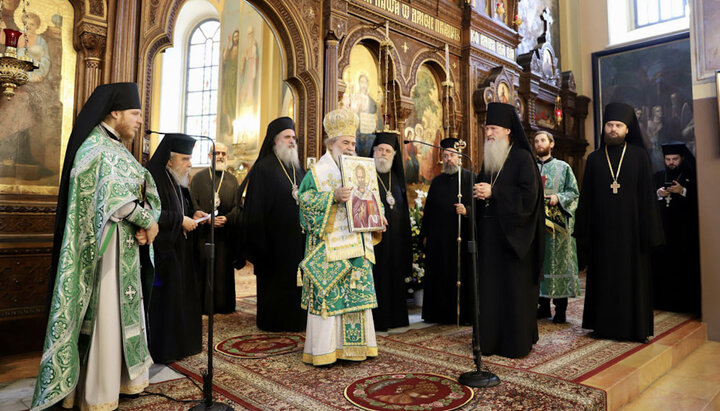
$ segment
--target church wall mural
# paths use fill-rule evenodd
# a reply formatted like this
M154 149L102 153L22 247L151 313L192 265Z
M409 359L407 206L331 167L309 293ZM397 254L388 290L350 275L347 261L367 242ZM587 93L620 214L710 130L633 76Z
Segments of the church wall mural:
M229 146L229 165L239 179L243 178L255 160L263 141L267 124L274 119L281 116L295 117L295 95L292 89L283 79L284 61L278 41L273 31L257 10L245 1L226 1L221 7L221 32L220 79L218 104L217 139Z
M444 138L443 129L444 121L443 108L440 102L440 85L436 77L427 65L423 64L418 68L416 84L412 90L411 95L414 105L414 110L407 119L403 135L406 140L418 140L435 145L440 145L440 141ZM427 193L431 180L441 172L440 160L441 154L438 149L420 144L407 144L403 153L408 199L411 204L417 196L416 189Z
M233 155L241 161L257 155L260 143L260 109L261 103L260 86L263 80L262 54L264 22L261 16L244 1L235 2L227 1L221 14L221 53L220 90L218 126L218 139L232 147Z
M357 131L356 148L358 155L363 156L370 155L375 132L382 126L383 97L377 60L367 47L361 44L356 44L352 49L350 55L350 63L342 74L342 78L346 85L346 89L339 106L347 108L354 112L359 117L359 126Z
M66 0L45 0L41 2L33 2L27 9L27 53L39 64L39 68L29 73L29 82L15 90L16 95L9 100L0 98L0 194L27 194L56 195L65 143L72 129L76 54L72 42L74 12L71 4ZM25 25L19 0L5 0L0 27L17 29L22 31ZM25 54L25 40L23 35L18 45L18 54ZM0 45L5 43L4 35L0 34Z

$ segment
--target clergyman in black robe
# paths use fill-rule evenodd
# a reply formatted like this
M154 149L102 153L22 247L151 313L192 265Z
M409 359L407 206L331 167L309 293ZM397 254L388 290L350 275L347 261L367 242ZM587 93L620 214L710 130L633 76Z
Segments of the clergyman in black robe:
M539 283L543 277L544 245L544 209L542 181L530 146L514 107L503 103L489 103L485 131L484 157L481 172L473 189L473 195L480 200L477 207L479 303L480 345L483 355L498 355L511 358L519 358L528 355L538 338L538 332L536 316L539 293Z
M257 282L257 327L266 331L299 331L305 328L307 312L301 308L302 285L298 278L298 266L304 255L305 238L299 222L298 187L305 174L299 163L297 155L297 139L295 135L293 121L287 117L281 117L270 123L258 158L249 173L242 222L245 252L253 264Z
M195 140L185 134L166 134L149 162L147 167L156 182L162 205L162 210L159 221L160 231L154 243L155 276L149 312L149 346L151 355L155 363L170 363L201 351L202 331L202 302L198 278L195 268L194 230L198 224L193 219L202 217L206 213L196 212L193 216L188 187L189 170L191 166L190 160Z
M227 161L227 147L221 143L215 143L216 170L215 187L211 190L211 168L203 169L197 172L190 183L190 191L193 209L209 213L216 208L218 213L215 218L215 230L214 234L215 248L213 302L215 313L230 313L235 311L236 302L235 297L235 281L231 241L236 241L232 236L231 225L234 220L233 216L237 212L236 201L236 194L238 190L238 181L232 173L226 171ZM208 220L208 224L199 225L196 235L197 239L196 247L198 259L197 269L201 273L207 273L206 243L210 241L210 225ZM201 275L201 287L204 298L203 310L205 314L209 313L209 288L208 279L205 275Z
M378 184L387 222L387 231L383 233L383 241L374 246L376 262L373 266L373 275L378 306L373 312L373 319L376 330L385 331L390 328L404 327L409 324L405 278L412 275L412 256L410 222L405 181L402 162L402 154L399 149L397 133L384 133L378 132L373 143L372 150L377 172Z
M583 328L594 330L594 337L622 340L645 341L653 334L653 310L651 284L651 250L663 242L650 160L645 148L635 113L632 107L623 103L610 103L605 108L603 117L604 131L600 147L588 156L577 209L574 235L577 240L579 260L587 265L586 295L583 316Z
M653 258L653 275L654 309L699 314L701 301L700 284L697 188L694 157L683 142L662 144L665 166L665 170L657 172L654 180L666 244L657 249Z
M460 157L453 146L458 139L448 138L441 141L443 152L443 173L433 178L424 207L420 236L426 255L426 270L424 280L424 289L422 317L425 322L448 324L466 324L472 322L473 302L470 277L472 268L467 242L469 238L469 226L467 216L471 199L470 190L474 181L473 174L468 170L462 169ZM458 242L458 215L461 215L461 234L460 311L458 320ZM460 174L462 189L462 201L458 202L458 178Z

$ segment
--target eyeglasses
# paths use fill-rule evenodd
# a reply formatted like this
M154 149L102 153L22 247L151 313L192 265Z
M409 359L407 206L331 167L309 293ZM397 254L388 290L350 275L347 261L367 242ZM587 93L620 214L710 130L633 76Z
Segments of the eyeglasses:
M214 152L215 155L222 156L227 156L227 153L225 152L216 152L218 151Z

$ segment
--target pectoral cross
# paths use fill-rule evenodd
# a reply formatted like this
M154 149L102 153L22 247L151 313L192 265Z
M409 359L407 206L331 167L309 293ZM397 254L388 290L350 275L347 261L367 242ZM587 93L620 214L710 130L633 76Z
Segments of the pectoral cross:
M126 290L124 294L128 296L128 298L132 301L134 298L134 294L135 296L136 292L132 287L133 286L128 286L128 289Z
M613 194L617 194L620 187L620 185L617 181L613 181L613 183L609 186L612 188Z

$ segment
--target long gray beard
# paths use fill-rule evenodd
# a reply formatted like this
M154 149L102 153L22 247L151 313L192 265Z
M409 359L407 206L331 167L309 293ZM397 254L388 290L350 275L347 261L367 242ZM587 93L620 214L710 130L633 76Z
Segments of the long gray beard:
M382 173L382 174L387 173L391 170L393 161L391 160L393 159L387 159L383 157L375 157L374 160L377 172Z
M459 165L447 164L443 164L442 172L445 174L452 175L458 172L460 168L460 166Z
M300 166L298 154L297 147L291 148L286 145L276 145L273 149L278 158L287 166L293 166L300 169Z
M216 161L216 171L225 171L227 168L227 162L223 161L225 162Z
M188 187L189 183L189 171L187 172L183 175L181 173L183 172L178 172L174 169L168 166L166 168L168 171L172 176L177 184L183 187Z
M493 142L486 141L484 150L484 157L483 162L485 170L488 173L494 174L500 171L505 161L507 154L509 145L509 141L501 140L497 140Z

